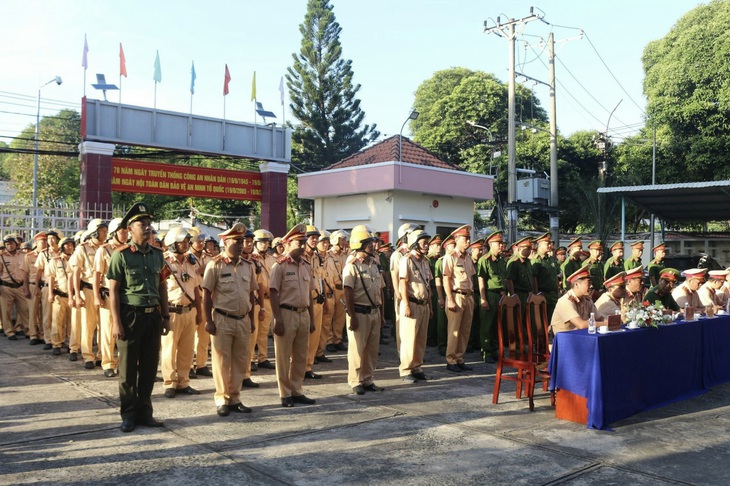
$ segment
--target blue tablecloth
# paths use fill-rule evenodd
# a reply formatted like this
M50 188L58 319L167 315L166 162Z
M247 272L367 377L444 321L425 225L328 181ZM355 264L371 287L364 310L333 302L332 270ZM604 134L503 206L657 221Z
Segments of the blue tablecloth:
M730 316L691 322L680 321L668 326L592 335L583 330L556 333L548 370L551 374L551 389L562 389L588 399L588 427L602 429L614 422L645 410L696 396L706 391L708 387L730 381Z

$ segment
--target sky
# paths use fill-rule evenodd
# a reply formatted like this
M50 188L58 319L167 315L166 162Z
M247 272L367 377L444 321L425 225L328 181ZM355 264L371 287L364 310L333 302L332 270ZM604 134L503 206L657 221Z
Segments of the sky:
M192 106L193 114L222 118L224 106L223 87L225 63L232 78L225 101L226 119L253 122L252 79L256 71L258 102L289 122L288 96L284 108L280 103L279 84L301 43L300 27L306 11L306 0L253 1L132 0L116 1L3 0L0 10L4 21L0 33L0 141L8 143L35 119L38 87L61 75L63 84L51 83L41 88L40 115L52 115L62 108L79 108L82 96L103 99L102 93L89 86L101 72L109 83L121 85L121 91L108 92L108 100L126 104L151 107L155 102L154 61L159 50L162 78L156 89L157 108L187 113L191 110L190 77L191 63L195 62L196 78ZM583 0L367 0L331 0L341 31L342 56L351 62L366 123L376 124L383 137L398 134L411 109L417 87L437 71L456 66L489 72L506 82L508 71L508 41L499 35L484 33L484 22L528 17L532 5L544 20L526 23L516 47L517 71L548 82L547 51L540 44L552 30L556 40L557 124L563 136L581 130L609 131L616 141L635 133L644 123L641 56L648 42L662 38L684 14L701 4L695 0L615 0L609 3ZM548 105L548 88L527 82L546 110ZM124 49L128 77L119 79L119 43ZM82 63L85 34L89 49L85 84Z

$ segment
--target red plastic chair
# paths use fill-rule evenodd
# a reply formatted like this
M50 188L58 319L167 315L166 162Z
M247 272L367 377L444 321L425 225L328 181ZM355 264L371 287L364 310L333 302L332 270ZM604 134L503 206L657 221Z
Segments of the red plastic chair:
M498 318L498 332L499 354L493 396L493 404L497 404L502 379L516 381L516 398L521 398L523 386L526 386L530 410L534 411L534 403L533 399L535 382L536 368L533 358L532 351L531 332L523 332L520 298L515 295L502 297L499 303ZM517 372L515 376L504 375L504 368L511 368Z

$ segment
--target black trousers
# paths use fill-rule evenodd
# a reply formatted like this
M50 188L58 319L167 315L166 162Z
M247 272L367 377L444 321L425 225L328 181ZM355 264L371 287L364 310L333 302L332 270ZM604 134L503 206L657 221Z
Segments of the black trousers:
M159 310L149 313L139 312L122 303L121 308L121 318L125 336L124 340L116 341L119 352L119 390L121 406L120 411L123 420L129 418L137 418L144 419L152 417L152 408L151 397L158 365L161 340L161 316Z

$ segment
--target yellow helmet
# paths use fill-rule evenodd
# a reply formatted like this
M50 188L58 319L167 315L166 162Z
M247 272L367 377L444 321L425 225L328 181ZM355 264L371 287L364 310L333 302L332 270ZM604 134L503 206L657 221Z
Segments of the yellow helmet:
M315 236L320 236L320 232L319 231L315 226L311 225L306 225L306 237Z
M265 229L259 229L255 231L254 232L254 242L270 241L274 238L273 234L269 231Z
M363 225L358 225L352 229L350 236L350 248L354 250L361 250L365 244L371 241L375 241L376 238L372 232L367 226Z

